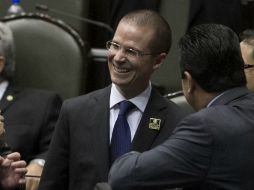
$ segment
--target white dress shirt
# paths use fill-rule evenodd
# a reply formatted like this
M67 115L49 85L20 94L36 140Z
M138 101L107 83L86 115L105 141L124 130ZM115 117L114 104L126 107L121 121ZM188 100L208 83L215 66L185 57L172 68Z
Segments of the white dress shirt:
M127 121L130 127L131 135L131 139L132 141L136 132L142 116L143 114L151 94L152 86L151 88L151 83L149 83L149 86L141 93L133 98L129 99L128 101L132 102L136 107L136 108L128 112L126 116L127 117ZM122 95L117 89L115 85L116 84L112 84L110 98L110 143L113 131L114 125L117 119L119 111L119 107L118 103L127 99L122 96Z
M0 100L1 100L4 94L4 92L5 92L7 88L9 83L7 82L9 81L4 80L6 81L2 81L0 84Z

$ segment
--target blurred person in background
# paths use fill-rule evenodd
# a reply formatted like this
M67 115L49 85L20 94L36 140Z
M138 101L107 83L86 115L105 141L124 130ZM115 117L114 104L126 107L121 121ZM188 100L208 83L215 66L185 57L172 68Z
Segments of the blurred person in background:
M254 30L248 29L247 29L241 33L240 36L240 44L242 55L244 62L245 74L247 81L247 86L253 93L254 91Z
M26 181L26 190L37 190L39 181L42 172L52 134L54 130L54 127L58 117L62 101L58 95L54 93L42 90L21 88L15 85L13 80L14 74L15 62L14 64L15 52L14 41L12 32L8 26L3 23L0 23L0 110L5 119L5 131L6 129L5 141L10 147L12 151L20 153L22 157L27 163L27 174L35 177L28 177Z

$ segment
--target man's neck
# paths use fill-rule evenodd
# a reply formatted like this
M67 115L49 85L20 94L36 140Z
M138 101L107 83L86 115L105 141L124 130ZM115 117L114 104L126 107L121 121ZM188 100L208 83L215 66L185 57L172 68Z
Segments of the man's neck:
M195 95L194 104L193 108L197 111L198 111L206 107L207 107L207 106L209 103L211 101L218 95L221 93L209 93L204 91L200 91Z
M129 99L133 98L137 96L147 89L149 85L149 83L146 87L142 88L136 88L136 89L124 87L125 88L120 87L116 85L117 90L127 99Z

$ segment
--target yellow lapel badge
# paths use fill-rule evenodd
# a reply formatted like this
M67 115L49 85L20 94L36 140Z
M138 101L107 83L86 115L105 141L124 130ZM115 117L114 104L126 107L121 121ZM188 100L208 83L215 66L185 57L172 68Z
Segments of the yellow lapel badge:
M9 95L6 97L7 101L13 101L14 97L11 95Z
M161 119L154 118L150 118L149 127L149 129L158 130L160 130Z

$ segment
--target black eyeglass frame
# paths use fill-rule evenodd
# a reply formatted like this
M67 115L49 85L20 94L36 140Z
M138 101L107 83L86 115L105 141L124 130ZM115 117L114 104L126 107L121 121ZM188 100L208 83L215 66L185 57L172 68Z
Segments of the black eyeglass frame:
M254 66L254 65L250 64L244 64L244 69L253 68Z

